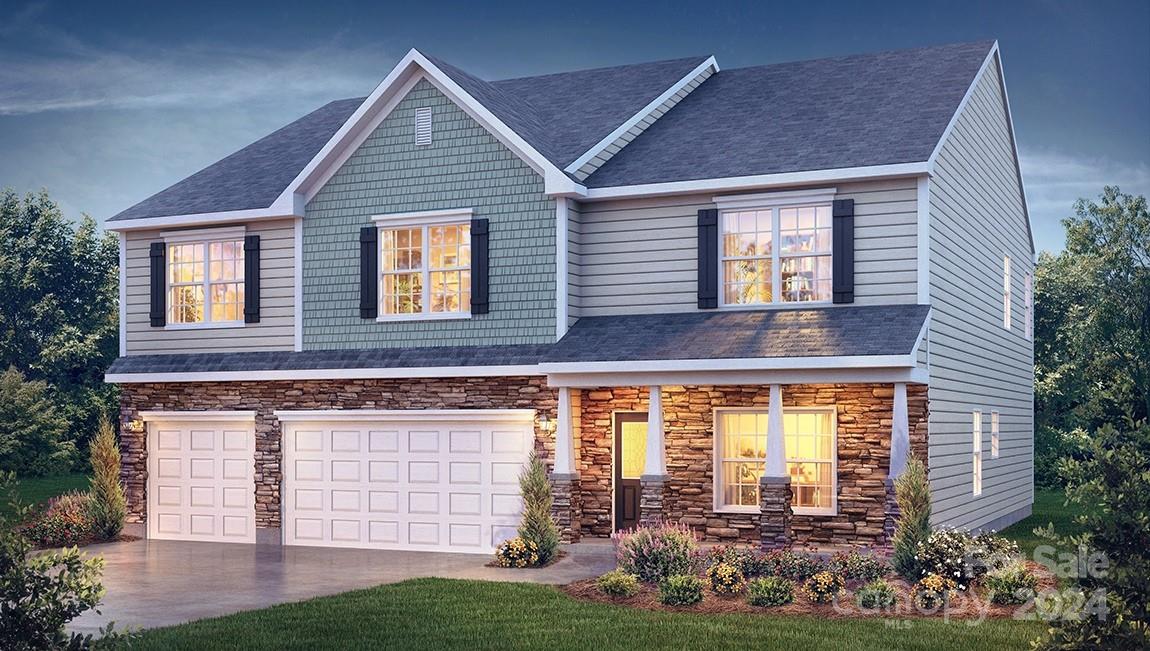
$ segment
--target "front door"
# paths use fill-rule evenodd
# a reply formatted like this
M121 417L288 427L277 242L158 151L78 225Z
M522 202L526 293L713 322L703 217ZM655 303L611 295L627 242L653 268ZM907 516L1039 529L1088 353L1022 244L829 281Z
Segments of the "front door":
M647 414L638 412L625 412L615 414L615 450L614 471L615 493L615 530L631 529L638 526L640 502L640 479L644 467L647 429Z

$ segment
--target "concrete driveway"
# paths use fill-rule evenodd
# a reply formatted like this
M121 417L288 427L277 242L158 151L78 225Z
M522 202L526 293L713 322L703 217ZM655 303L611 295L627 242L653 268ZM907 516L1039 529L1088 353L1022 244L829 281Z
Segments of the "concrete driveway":
M565 546L568 556L548 568L521 570L486 567L491 557L484 555L294 547L272 547L237 544L140 540L89 546L83 551L105 557L103 584L107 591L99 616L89 611L72 622L70 629L90 633L112 620L118 626L150 628L176 624L421 577L434 577L561 584L592 577L614 568L613 550L607 540Z

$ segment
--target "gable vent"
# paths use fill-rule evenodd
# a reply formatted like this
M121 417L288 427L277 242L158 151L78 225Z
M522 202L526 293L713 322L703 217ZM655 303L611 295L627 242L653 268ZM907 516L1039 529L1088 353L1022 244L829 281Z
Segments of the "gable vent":
M432 141L432 109L427 107L416 109L416 146L423 146L430 145Z

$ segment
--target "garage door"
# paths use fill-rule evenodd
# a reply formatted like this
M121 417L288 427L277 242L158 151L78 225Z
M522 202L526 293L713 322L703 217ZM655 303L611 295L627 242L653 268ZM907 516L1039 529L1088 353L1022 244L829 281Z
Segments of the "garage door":
M173 412L146 412L148 449L147 522L149 538L160 539L255 543L254 495L254 412L198 412L192 415Z
M284 426L284 543L298 545L490 553L499 542L515 535L521 510L518 477L533 445L533 410L352 411L336 412L277 412Z

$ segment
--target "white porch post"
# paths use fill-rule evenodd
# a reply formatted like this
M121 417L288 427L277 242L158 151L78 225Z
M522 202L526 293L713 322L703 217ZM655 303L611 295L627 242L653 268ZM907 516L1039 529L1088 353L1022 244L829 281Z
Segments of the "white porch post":
M563 476L572 476L576 475L572 419L571 399L570 395L571 389L567 387L561 387L558 394L557 421L555 449L555 460L553 474Z
M905 470L910 449L907 397L907 387L905 383L895 383L894 388L894 397L891 438L889 478L893 480L899 476Z
M786 468L785 443L783 427L783 421L781 395L781 386L777 384L770 385L769 402L768 425L765 476L770 477L784 477L788 476Z
M644 469L643 476L662 480L666 474L666 468L664 434L664 421L661 397L661 386L650 386L649 394L648 418Z
M792 541L792 507L793 495L790 476L787 470L783 418L781 385L772 384L769 391L768 424L765 471L760 480L760 542L764 549L788 548Z

